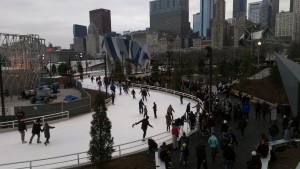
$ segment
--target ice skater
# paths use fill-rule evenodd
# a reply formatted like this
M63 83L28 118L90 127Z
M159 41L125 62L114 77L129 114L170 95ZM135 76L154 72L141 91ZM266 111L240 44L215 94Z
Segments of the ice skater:
M25 138L25 130L27 133L27 128L25 122L24 123L25 119L24 118L20 119L20 120L18 124L18 129L21 135L21 139L23 144L25 144L26 143Z
M42 131L44 132L44 137L45 135L46 141L43 143L46 145L51 142L49 142L50 134L50 129L56 128L48 125L50 124L46 123L45 124Z
M41 127L42 125L40 123L40 119L37 119L34 123L32 129L32 136L31 136L29 144L33 143L32 142L33 137L34 137L36 134L38 138L37 139L37 143L41 143L40 138Z
M140 99L139 104L139 110L140 114L143 114L143 110L144 102L143 103L142 99Z
M157 107L157 106L155 102L154 101L153 106L154 117L157 118L157 113L156 115Z
M149 116L145 116L147 117L145 118L140 121L133 124L132 127L133 127L138 124L141 123L142 123L141 128L143 131L143 141L145 141L145 138L148 126L152 127L152 128L154 127L150 124L148 118L149 120Z
M136 90L132 89L131 93L133 97L133 99L136 99L135 95L135 91Z
M173 122L173 111L175 113L174 109L173 109L171 104L170 104L167 110L167 115L168 113L171 117L171 118Z
M147 107L148 106L144 105L144 118L148 116L148 112Z

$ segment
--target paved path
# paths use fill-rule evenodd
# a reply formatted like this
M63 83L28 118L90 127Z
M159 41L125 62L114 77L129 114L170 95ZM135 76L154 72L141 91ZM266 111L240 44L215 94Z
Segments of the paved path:
M268 128L270 124L269 115L271 114L267 114L267 120L255 119L255 113L254 107L252 104L247 127L245 131L245 139L241 140L240 137L240 131L236 129L239 121L233 121L229 122L230 125L234 130L237 135L238 140L239 144L234 150L236 154L236 161L234 165L234 169L246 169L247 167L246 162L250 159L252 151L256 149L253 147L257 144L261 133L268 133ZM199 136L194 133L190 138L190 156L189 160L190 160L189 164L184 166L179 164L180 152L179 150L173 150L171 153L174 168L179 169L196 169L197 164L196 159L196 151L195 153L196 146L201 140L206 144L206 149L208 165L208 169L217 169L222 168L223 160L223 155L221 151L218 154L214 163L212 161L211 156L211 152L209 148L207 143L208 137ZM220 116L216 118L216 135L219 139L221 135L220 131L220 127L222 120ZM235 98L231 97L232 103L238 100ZM275 139L279 139L278 135Z

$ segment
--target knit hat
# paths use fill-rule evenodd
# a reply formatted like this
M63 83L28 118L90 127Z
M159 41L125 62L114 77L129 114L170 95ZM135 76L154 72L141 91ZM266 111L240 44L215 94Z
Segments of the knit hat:
M256 155L257 155L256 151L252 151L251 155L255 156Z
M225 124L228 122L225 120L222 122Z

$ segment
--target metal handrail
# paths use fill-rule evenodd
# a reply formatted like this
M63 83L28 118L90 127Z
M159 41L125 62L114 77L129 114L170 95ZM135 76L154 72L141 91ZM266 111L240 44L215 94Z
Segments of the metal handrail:
M87 152L80 152L78 153L71 154L47 158L34 160L17 162L2 164L0 164L0 168L2 166L8 166L20 164L26 164L26 163L30 166L24 168L29 168L31 169L35 167L46 166L52 165L59 164L72 161L77 161L77 163L72 165L77 165L91 162L88 160L84 161L86 162L81 162L80 160L89 158ZM147 145L146 141L141 143L143 144L139 144L124 148L127 144L128 145L143 141L141 139L133 141L113 146L113 148L116 150L112 153L115 154L119 154L117 155L112 155L114 159L128 154L132 154L134 152L122 153L126 150L131 149L138 147ZM177 95L182 95L186 97L191 99L196 100L201 103L201 108L203 106L203 102L199 99L192 95L177 91L160 87L154 86L144 85L131 83L133 87L146 87L152 89L169 93ZM170 140L172 135L168 132L164 132L146 138L151 138L157 141L164 139L165 140ZM39 165L33 165L34 162L51 160L52 159L62 159L62 161L55 162ZM70 157L72 156L76 156L76 158L67 160L63 160L62 158ZM164 136L160 138L154 138L165 134L168 134L168 136ZM30 118L26 120L28 121L30 119L36 119L37 117L33 118ZM85 155L81 158L80 155ZM135 151L142 151L140 149ZM143 150L144 150L148 147L145 147ZM44 115L47 116L51 116L49 115ZM59 113L54 113L57 114Z
M46 120L47 119L49 119L57 117L65 118L69 118L69 111L66 111L62 112L56 113L40 116L34 117L25 119L25 123L28 123L34 121L32 120L41 119L42 121L43 124ZM14 120L12 121L0 122L0 127L7 127L11 126L11 128L15 128L16 126L17 123L18 125L18 120Z
M34 160L24 161L9 163L4 164L0 164L0 167L5 166L9 166L21 164L26 164L29 166L24 168L29 168L31 169L35 167L44 166L46 166L58 164L73 161L77 161L76 165L77 164L87 163L86 162L86 161L81 163L80 160L81 159L88 159L88 155L87 152L78 152L80 153L76 153L65 155L47 158ZM133 152L123 153L122 155L122 151L138 147L147 145L147 142L143 142L139 144L137 144L133 146L127 147L122 149L121 146L125 147L126 145L130 145L134 143L138 143L142 141L141 139L118 145L113 146L114 150L115 149L113 157L114 158L120 157L125 155L128 154L132 153ZM34 163L41 161L47 161L52 160L54 159L62 159L62 161L52 162L50 163L34 165ZM164 132L148 137L147 136L147 140L149 138L155 139L155 137L160 136L166 134L171 134L168 132ZM76 158L74 158L66 160L67 157L71 157L72 156L76 156ZM171 138L171 135L168 136ZM147 148L146 146L144 149ZM82 155L81 157L79 156ZM117 152L117 156L116 154Z

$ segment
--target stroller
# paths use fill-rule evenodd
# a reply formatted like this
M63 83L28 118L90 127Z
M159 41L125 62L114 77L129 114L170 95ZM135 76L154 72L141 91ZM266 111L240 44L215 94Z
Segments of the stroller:
M158 145L153 139L149 138L148 141L148 154L150 155L154 155L156 150L157 150L158 146Z

